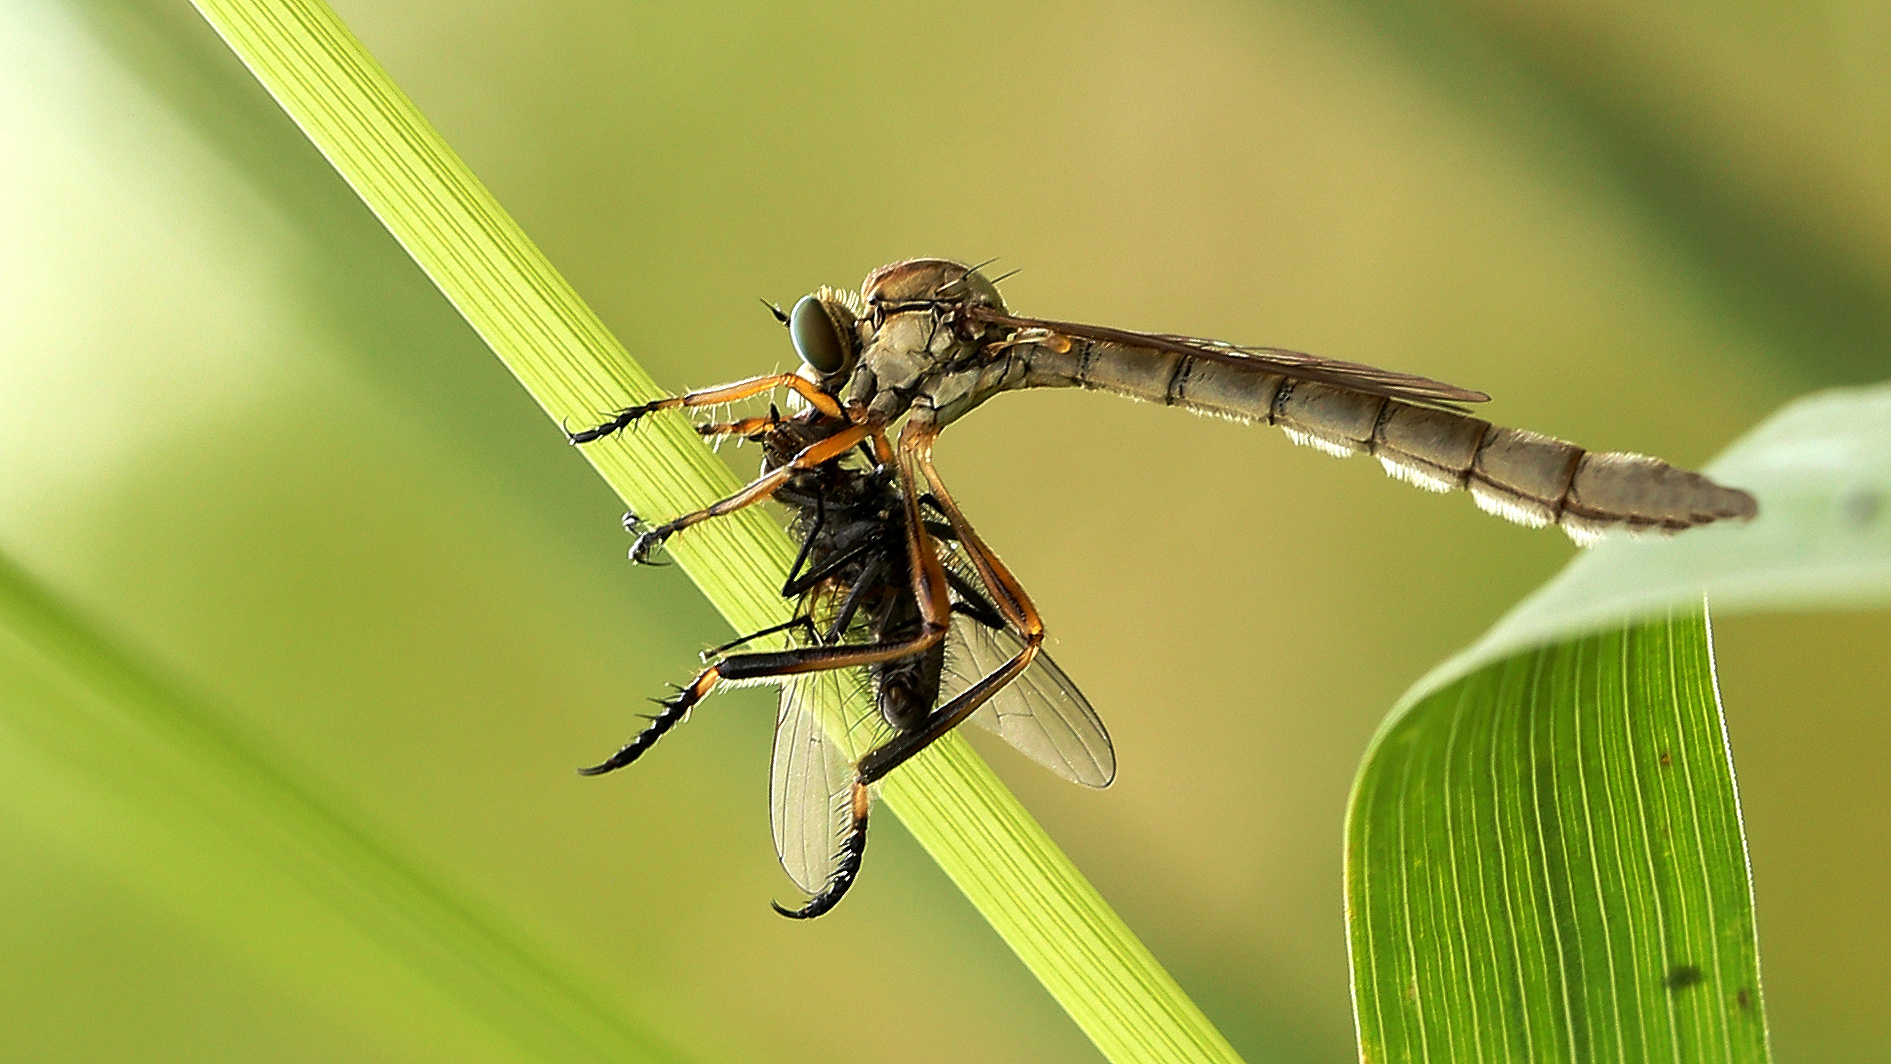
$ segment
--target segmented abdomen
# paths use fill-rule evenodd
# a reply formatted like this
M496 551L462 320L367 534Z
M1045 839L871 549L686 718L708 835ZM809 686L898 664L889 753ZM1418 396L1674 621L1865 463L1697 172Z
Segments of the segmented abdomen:
M1608 529L1671 532L1720 520L1752 518L1758 509L1752 496L1654 458L1626 453L1591 453L1573 444L1531 432L1501 427L1458 411L1428 407L1332 385L1299 380L1255 366L1177 353L1078 340L1062 351L1040 344L1029 349L1030 371L1024 386L1079 386L1239 420L1279 425L1293 440L1338 455L1369 452L1394 476L1435 492L1467 487L1481 509L1529 526L1556 523L1580 544L1589 542Z

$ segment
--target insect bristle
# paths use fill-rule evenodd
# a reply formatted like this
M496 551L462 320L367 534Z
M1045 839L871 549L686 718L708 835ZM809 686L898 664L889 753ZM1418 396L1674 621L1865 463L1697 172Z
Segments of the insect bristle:
M1550 517L1540 510L1525 506L1480 484L1472 484L1471 490L1475 504L1483 511L1528 527L1541 528L1550 523Z
M823 285L817 290L816 297L824 302L831 300L839 303L845 307L857 318L863 314L863 307L859 293L853 290L842 290Z
M1319 436L1296 429L1282 426L1282 430L1294 444L1308 446L1335 457L1347 457L1356 452L1357 447L1348 443Z
M1423 490L1441 493L1452 491L1457 485L1430 472L1416 467L1402 464L1386 456L1380 455L1379 460L1386 473L1394 478L1415 486Z

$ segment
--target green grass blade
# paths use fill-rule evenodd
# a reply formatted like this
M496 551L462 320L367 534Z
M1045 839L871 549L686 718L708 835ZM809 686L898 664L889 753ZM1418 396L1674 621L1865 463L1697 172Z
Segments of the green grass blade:
M194 923L242 941L225 945L278 960L272 967L305 971L322 989L309 997L324 1007L372 1017L381 1041L416 1049L450 1030L467 1030L480 1048L495 1031L532 1059L547 1061L662 1061L683 1059L562 959L548 954L508 920L435 878L226 724L229 719L115 646L4 557L0 557L0 745L10 788L35 775L21 765L50 759L60 770L8 805L10 809L85 806L99 825L83 837L110 851L108 865L133 871L140 889L159 896ZM459 1010L449 1023L433 1022L439 991ZM311 969L309 955L329 961Z
M1381 726L1356 781L1347 827L1347 884L1356 1016L1366 1060L1764 1060L1768 1058L1750 883L1730 755L1713 678L1710 637L1697 603L1708 593L1720 609L1864 606L1891 598L1891 386L1817 394L1786 407L1708 467L1717 478L1756 492L1763 514L1750 528L1714 528L1663 541L1610 541L1586 553L1473 646L1420 681Z
M661 393L326 6L312 1L196 0L196 6L554 420L587 423L606 411ZM883 788L889 805L1107 1057L1120 1061L1234 1060L1234 1051L975 754L955 738L902 768ZM694 529L671 554L737 630L753 630L782 619L785 607L774 591L791 555L785 535L763 515L753 511ZM626 439L584 453L637 513L670 514L692 509L734 489L730 474L679 418L661 417Z

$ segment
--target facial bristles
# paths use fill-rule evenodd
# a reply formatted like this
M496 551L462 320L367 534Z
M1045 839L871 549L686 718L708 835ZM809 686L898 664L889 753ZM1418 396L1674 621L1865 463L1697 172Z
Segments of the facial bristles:
M860 293L852 290L842 290L823 285L817 290L816 297L824 302L832 300L840 303L844 306L856 317L861 317L863 310Z

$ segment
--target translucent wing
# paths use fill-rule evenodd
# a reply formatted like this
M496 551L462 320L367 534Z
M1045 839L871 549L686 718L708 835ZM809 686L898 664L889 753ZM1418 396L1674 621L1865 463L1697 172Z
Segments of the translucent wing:
M966 311L970 316L993 324L1036 330L1126 346L1181 353L1239 365L1259 365L1283 375L1424 404L1475 403L1489 401L1489 394L1414 375L1277 348L1235 345L1221 341L1169 334L1145 333L1084 324L1017 317L996 312L993 308L973 306Z
M1067 779L1091 787L1106 787L1113 781L1116 769L1113 747L1104 726L1082 693L1046 652L1040 651L1029 667L970 717L970 721L996 734L1035 761ZM1023 647L1019 639L1007 629L994 629L969 616L955 615L951 631L941 701L948 699L1003 665Z
M968 719L1002 738L1026 755L1064 778L1092 787L1106 787L1114 780L1116 768L1113 746L1104 725L1077 686L1043 650L1014 682L1001 689ZM1007 663L1024 645L1016 633L956 610L948 636L941 705ZM957 576L962 587L979 587L974 567L956 543L938 540L942 562ZM990 603L980 602L979 611L995 621Z
M788 875L805 893L818 894L826 888L839 863L843 841L851 824L848 800L852 776L853 755L847 743L830 737L820 724L821 707L837 705L849 688L864 682L859 670L829 670L790 677L782 685L771 772L771 818L776 851Z

